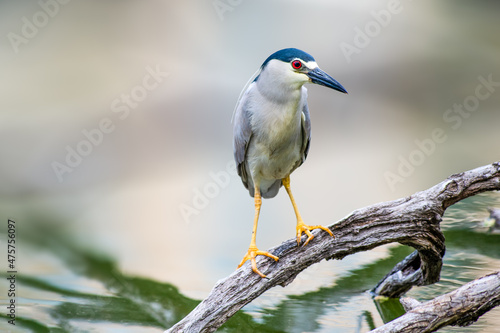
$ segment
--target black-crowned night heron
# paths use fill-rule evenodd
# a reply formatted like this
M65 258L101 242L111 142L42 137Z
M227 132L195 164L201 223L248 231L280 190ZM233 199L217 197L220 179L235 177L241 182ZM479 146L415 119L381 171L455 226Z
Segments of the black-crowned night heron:
M307 100L307 90L303 84L311 82L331 88L341 92L347 93L340 83L319 68L312 56L296 48L288 48L276 52L269 56L242 92L236 106L233 122L233 147L238 173L255 202L255 215L250 247L238 267L242 266L247 260L251 260L252 270L261 276L266 277L257 269L256 255L264 255L278 261L277 257L265 251L260 251L256 245L256 234L259 215L262 202L261 198L271 198L276 196L281 186L284 186L289 196L297 218L296 233L298 246L303 232L308 235L305 245L314 238L310 230L321 229L333 236L332 232L327 228L319 225L311 226L305 224L299 212L290 188L290 174L305 161L309 149L311 134L311 126Z

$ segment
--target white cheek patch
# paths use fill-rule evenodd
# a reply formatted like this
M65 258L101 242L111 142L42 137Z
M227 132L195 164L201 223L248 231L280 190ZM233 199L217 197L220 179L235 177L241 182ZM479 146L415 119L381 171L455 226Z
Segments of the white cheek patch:
M310 61L308 62L304 62L304 65L310 69L312 70L318 67L317 63L314 61Z

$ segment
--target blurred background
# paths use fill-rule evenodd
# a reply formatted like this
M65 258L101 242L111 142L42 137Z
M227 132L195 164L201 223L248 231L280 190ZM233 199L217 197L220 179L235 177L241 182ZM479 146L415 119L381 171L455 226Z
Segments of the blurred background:
M0 1L0 76L0 210L2 253L6 250L7 219L16 220L18 280L18 317L23 329L110 332L160 332L175 322L210 291L215 282L233 272L249 245L253 218L253 201L233 169L231 116L242 87L270 54L285 47L297 47L313 55L321 68L338 80L349 92L347 96L319 86L308 86L312 125L312 143L307 162L292 175L292 188L304 219L311 224L331 224L360 207L405 196L427 188L455 173L499 161L500 126L500 4L495 1L259 1L69 1ZM239 332L256 324L260 331L313 332L363 332L385 321L366 292L412 249L394 244L333 262L319 263L302 274L288 288L273 289L246 307L232 328ZM489 215L487 207L500 205L499 193L490 193L457 205L445 221L449 245L441 285L421 288L413 296L425 301L499 267L499 240L481 230L481 221ZM263 203L257 238L258 247L265 250L295 236L295 216L285 192ZM469 331L493 332L500 323L491 315ZM127 321L140 310L152 316ZM303 309L318 309L306 319ZM104 308L110 311L109 316L99 317ZM14 329L3 320L0 328ZM8 262L1 260L2 275ZM9 300L1 294L2 307Z

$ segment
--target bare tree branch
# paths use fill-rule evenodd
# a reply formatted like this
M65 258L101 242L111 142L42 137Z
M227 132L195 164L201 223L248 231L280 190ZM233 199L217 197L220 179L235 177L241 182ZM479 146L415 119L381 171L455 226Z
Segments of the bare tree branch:
M500 304L500 272L495 272L468 283L452 292L445 294L425 303L421 303L413 299L407 298L400 299L407 313L396 319L376 329L371 331L371 333L377 333L382 332L386 333L397 332L405 333L416 332L433 332L442 327L449 325L467 326L473 323L482 315L496 306Z
M305 247L297 247L295 239L291 239L267 251L281 258L278 262L266 257L259 257L258 261L259 269L269 278L263 279L252 272L250 265L246 264L226 278L218 281L207 298L200 303L192 312L166 332L213 332L231 317L234 313L269 289L277 285L286 286L302 271L311 265L325 259L341 259L348 255L371 249L384 244L395 242L414 247L418 252L404 264L399 263L393 277L392 290L398 290L397 294L407 291L413 285L424 285L433 283L439 280L444 252L444 238L439 225L446 208L463 199L485 191L500 190L500 161L495 163L452 176L435 186L405 198L377 204L357 210L337 223L329 227L335 235L335 239L324 233L315 232L315 238ZM393 278L401 274L402 280Z

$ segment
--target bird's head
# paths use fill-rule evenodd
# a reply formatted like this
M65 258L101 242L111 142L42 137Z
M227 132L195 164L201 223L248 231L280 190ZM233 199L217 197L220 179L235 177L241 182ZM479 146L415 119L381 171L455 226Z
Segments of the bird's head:
M337 81L325 72L319 68L315 60L312 56L305 52L295 48L286 48L278 51L270 55L261 66L260 73L256 80L265 80L269 85L282 86L288 86L291 88L300 88L304 84L309 82L325 86L344 93L347 93L344 87Z

